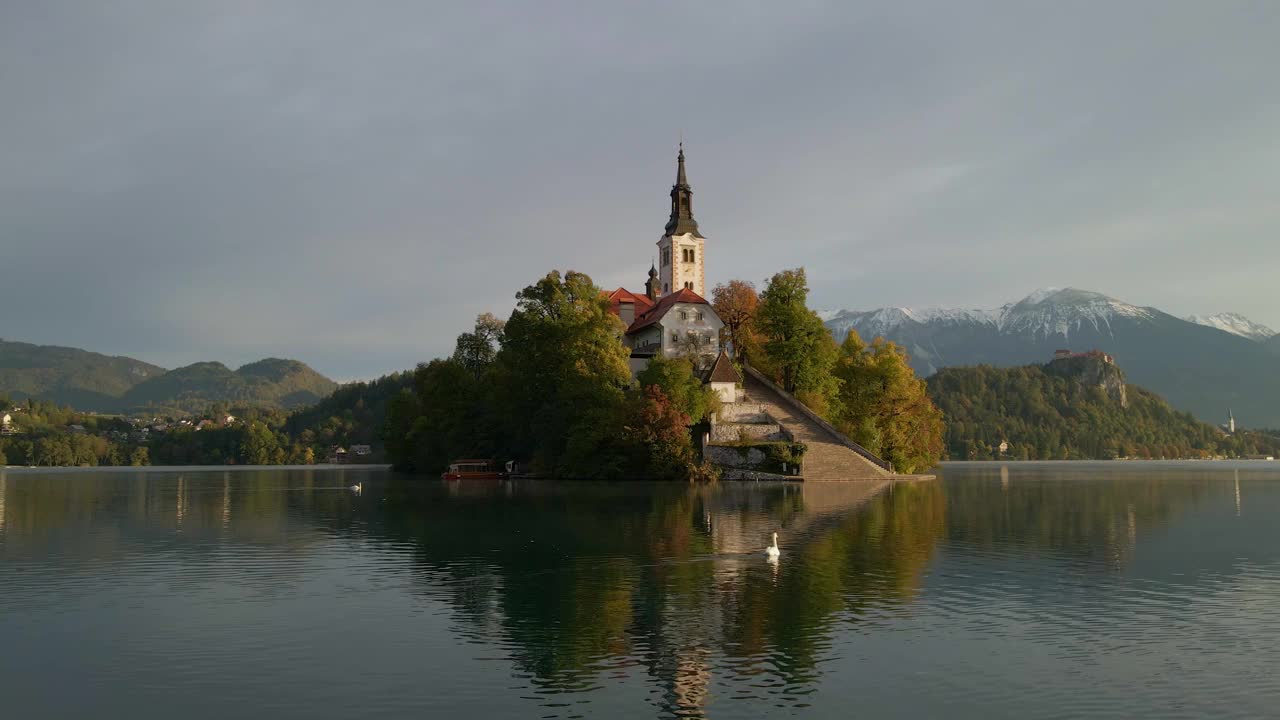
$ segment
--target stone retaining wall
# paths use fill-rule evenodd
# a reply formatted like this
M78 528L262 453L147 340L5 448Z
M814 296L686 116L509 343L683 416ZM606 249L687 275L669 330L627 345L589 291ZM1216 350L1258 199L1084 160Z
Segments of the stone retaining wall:
M740 402L722 405L719 415L719 420L726 423L766 423L774 421L768 415L766 407L763 403L749 403Z
M765 452L757 447L727 446L707 445L703 450L704 459L721 469L723 479L764 479L768 477L793 480L801 474L802 468L795 465L786 466L787 474L780 472L784 468L770 462ZM751 477L744 477L742 473L749 473Z
M710 440L714 443L730 443L745 440L779 441L789 439L779 424L773 423L764 424L758 423L713 423L711 427Z

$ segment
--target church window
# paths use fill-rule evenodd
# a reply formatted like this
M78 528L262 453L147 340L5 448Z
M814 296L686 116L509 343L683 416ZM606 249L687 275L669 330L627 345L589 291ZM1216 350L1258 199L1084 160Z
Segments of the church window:
M684 286L686 289L693 290L693 283L690 281L684 283Z
M663 286L663 293L665 294L670 292L668 283L664 283Z

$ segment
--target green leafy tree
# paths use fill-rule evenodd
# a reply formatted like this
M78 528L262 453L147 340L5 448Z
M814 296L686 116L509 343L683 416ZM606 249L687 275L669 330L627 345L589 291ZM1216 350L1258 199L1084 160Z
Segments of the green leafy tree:
M833 371L840 383L831 414L838 427L855 441L892 464L897 471L911 473L931 468L943 455L943 415L929 397L925 383L916 377L903 350L895 344L878 338L868 347L854 330L850 332L840 349L840 356Z
M653 358L646 367L638 374L637 379L641 388L657 386L677 409L690 418L692 422L699 422L708 418L720 408L719 396L707 386L695 373L692 363L685 358L667 358L660 355Z
M484 313L477 317L473 332L458 335L452 359L478 379L486 372L494 361L501 345L505 323L490 313Z
M283 459L276 435L265 424L256 421L248 424L246 428L241 446L240 460L245 464L264 465L281 463Z
M148 448L141 446L137 446L130 452L130 465L135 467L140 466L145 466L150 465L150 461Z
M486 456L492 452L488 418L477 381L468 369L454 360L436 360L419 367L414 376L414 389L418 413L408 428L406 448L409 453L408 457L399 459L399 465L419 471L436 473L444 470L450 461L462 457Z
M807 308L808 287L804 268L782 271L774 275L761 295L756 317L756 326L764 338L763 349L768 358L769 364L780 378L783 387L811 405L820 405L838 390L838 384L831 372L837 356L837 347L817 314Z
M568 438L598 436L591 423L617 412L623 400L623 390L630 382L629 353L622 342L623 323L609 311L608 301L587 275L571 271L562 276L555 270L516 295L517 305L505 326L501 348L495 362L495 409L504 429L504 443L514 457L531 457L537 468L573 476L587 470L578 463L565 463ZM574 457L588 457L581 449Z
M413 461L414 449L410 434L415 422L422 412L420 403L415 392L410 388L405 388L396 394L388 403L383 435L387 457L397 469L410 471L415 469Z

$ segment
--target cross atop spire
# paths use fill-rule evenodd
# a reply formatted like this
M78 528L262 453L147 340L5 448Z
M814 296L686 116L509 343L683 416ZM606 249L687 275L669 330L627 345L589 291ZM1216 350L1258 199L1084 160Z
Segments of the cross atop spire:
M677 176L676 181L671 190L671 213L665 229L667 235L675 235L692 234L697 237L703 237L699 234L697 223L692 216L692 191L687 179L685 167L685 158L682 139L679 146L677 161Z

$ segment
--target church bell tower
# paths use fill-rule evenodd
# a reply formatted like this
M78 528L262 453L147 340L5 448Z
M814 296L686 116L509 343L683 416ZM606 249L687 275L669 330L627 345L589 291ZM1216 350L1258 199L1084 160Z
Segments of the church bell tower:
M692 191L686 177L685 158L681 142L677 159L677 179L671 190L671 213L665 228L665 234L658 240L661 291L664 295L686 288L701 296L706 298L704 238L700 233L692 212Z

